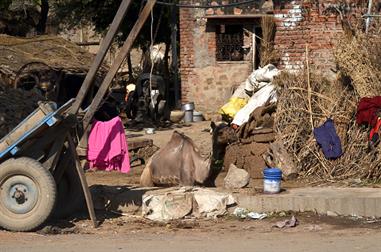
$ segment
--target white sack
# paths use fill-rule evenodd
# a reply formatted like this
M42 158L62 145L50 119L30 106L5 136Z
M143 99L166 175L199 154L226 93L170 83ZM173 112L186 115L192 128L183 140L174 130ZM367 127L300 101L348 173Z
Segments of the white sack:
M198 210L193 214L200 216L210 218L214 218L226 214L227 210L227 206L234 204L235 200L231 194L216 192L211 190L205 189L201 189L203 190L198 190L194 192L194 198L198 206Z
M227 209L227 206L234 204L235 201L232 195L228 193L216 192L217 191L201 188L184 187L180 188L173 188L149 192L143 195L142 216L155 221L162 221L164 222L177 219L181 219L187 216L202 217L206 217L208 218L220 216L226 213Z
M242 82L237 88L234 92L232 96L231 97L231 98L236 97L245 99L249 99L250 97L246 94L245 90L246 82Z
M179 191L179 192L160 194L162 195L143 195L143 204L142 208L143 216L151 220L156 221L168 221L177 219L181 219L192 212L192 204L193 198L191 194L184 191Z
M271 84L266 84L268 85L265 85L251 97L247 104L239 111L238 111L233 120L232 123L237 125L240 126L242 125L249 120L250 116L251 113L257 108L264 105L269 102L269 103L276 102L277 98L275 86Z
M250 92L255 92L262 88L264 86L272 82L275 76L277 76L280 72L274 65L270 64L269 64L252 72L245 82L245 90L249 91Z

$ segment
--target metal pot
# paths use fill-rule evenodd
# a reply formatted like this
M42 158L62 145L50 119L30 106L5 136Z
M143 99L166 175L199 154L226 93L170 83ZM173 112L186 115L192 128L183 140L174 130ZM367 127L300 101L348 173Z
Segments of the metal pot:
M192 122L193 122L193 110L187 110L189 111L185 111L185 115L183 119L185 123Z
M182 106L182 110L185 111L194 110L195 107L194 102L190 102L190 103L183 104Z
M195 122L199 122L204 120L203 115L201 112L194 111L193 114L193 121Z

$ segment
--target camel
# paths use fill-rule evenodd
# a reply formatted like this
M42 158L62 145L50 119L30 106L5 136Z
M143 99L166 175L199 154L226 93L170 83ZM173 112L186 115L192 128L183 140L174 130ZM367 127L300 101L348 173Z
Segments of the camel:
M217 125L213 122L211 123L212 133L212 154L208 157L204 157L200 154L198 149L190 138L180 132L174 131L169 142L149 159L146 166L143 171L140 180L140 184L145 187L158 186L189 186L200 185L214 187L216 179L223 166L223 160L227 145L238 140L238 139L233 129L224 123Z

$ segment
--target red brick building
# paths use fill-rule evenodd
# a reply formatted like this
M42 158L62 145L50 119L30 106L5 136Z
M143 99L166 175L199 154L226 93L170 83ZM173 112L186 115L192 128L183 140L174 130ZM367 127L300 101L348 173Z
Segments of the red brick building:
M224 104L230 96L233 88L246 79L253 69L257 68L260 60L258 48L260 48L261 38L261 18L265 15L273 15L276 26L274 46L280 57L279 68L296 71L304 68L306 51L306 44L308 44L311 67L327 75L333 75L335 67L333 49L339 35L343 31L342 18L361 19L367 8L368 0L334 1L313 0L309 1L301 0L278 0L270 1L260 0L243 5L220 8L180 8L180 61L182 102L195 101L196 109L208 114L215 114L220 106ZM229 0L204 1L182 0L181 3L187 5L223 5L243 1ZM374 1L376 6L378 1Z

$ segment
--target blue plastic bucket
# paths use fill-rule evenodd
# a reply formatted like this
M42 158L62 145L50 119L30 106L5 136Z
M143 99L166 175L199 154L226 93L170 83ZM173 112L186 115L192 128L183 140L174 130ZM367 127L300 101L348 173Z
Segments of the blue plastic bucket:
M266 168L263 170L264 180L264 193L279 193L281 188L282 171L280 169L276 168Z

